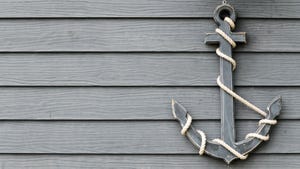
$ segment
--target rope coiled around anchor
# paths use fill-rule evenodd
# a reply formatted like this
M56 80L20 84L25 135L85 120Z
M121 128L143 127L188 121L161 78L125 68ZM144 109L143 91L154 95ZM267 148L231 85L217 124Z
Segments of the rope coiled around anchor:
M198 133L201 137L201 141L202 139L199 151L199 155L203 155L205 153L206 141L206 136L204 132L200 130L197 130ZM186 135L187 131L190 127L192 123L192 118L187 112L187 121L183 127L182 128L181 133L184 137Z
M240 96L232 90L223 84L220 79L220 76L218 76L217 81L218 86L223 90L234 98L262 116L267 117L267 113L248 101ZM220 139L215 139L212 141L222 146L237 157L241 159L241 160L245 160L248 156L247 154L242 154L237 151L222 140ZM231 57L222 52L218 47L216 50L216 54L220 57L224 59L232 64L232 70L233 72L236 68L237 64L235 60ZM221 29L217 28L215 31L221 36L234 48L237 46L235 41L223 31ZM201 137L202 142L201 143L199 151L199 154L202 155L205 153L206 141L206 136L204 132L200 130L197 130L197 131ZM252 138L256 138L265 141L269 140L269 135L265 136L258 133L250 133L246 135L245 139ZM182 127L181 134L185 136L192 123L192 118L187 112L187 120L186 124ZM269 125L273 125L277 124L277 120L263 119L259 121L259 125L263 125L267 124ZM231 29L235 29L235 24L233 20L228 17L224 17L224 21L228 23Z

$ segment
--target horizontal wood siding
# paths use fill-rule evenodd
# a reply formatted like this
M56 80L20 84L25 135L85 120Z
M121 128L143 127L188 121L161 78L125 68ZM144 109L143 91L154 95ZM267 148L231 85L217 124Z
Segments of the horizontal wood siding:
M23 169L33 168L40 169L59 169L63 168L68 169L78 169L87 168L91 169L108 168L141 168L141 166L145 168L166 169L164 168L181 169L187 167L190 169L209 168L218 169L223 169L228 167L224 162L216 160L212 162L209 157L204 157L200 158L195 155L124 155L54 155L42 155L0 155L0 162L5 168L14 169L14 168ZM299 155L290 155L262 154L256 154L251 156L245 161L237 161L234 165L230 165L230 168L235 169L245 168L250 169L265 169L267 166L275 169L281 169L283 161L289 161L283 166L286 168L296 168L300 165L299 161L300 159Z
M219 100L219 89L216 87L0 87L0 119L31 120L173 120L170 107L172 98L179 101L188 108L194 119L201 120L216 120L220 119ZM238 87L236 89L239 94L254 103L262 109L265 109L271 100L278 95L282 95L283 99L283 107L282 114L278 117L281 119L300 119L299 109L300 101L299 87ZM261 117L237 101L236 119L260 119Z
M82 0L78 1L62 0L0 0L0 17L5 18L44 18L59 17L63 18L68 17L72 18L99 17L117 18L122 17L128 18L129 17L173 17L177 18L186 17L195 17L199 18L206 17L211 17L212 13L216 6L220 4L221 0L124 0ZM299 18L300 10L299 12L300 2L296 0L255 0L249 1L231 0L230 3L234 5L240 17L265 18Z
M0 153L11 154L24 154L37 153L42 154L46 153L55 154L148 154L191 154L198 155L198 151L193 147L187 139L180 134L180 128L176 122L172 121L156 121L151 121L7 121L1 122L0 139ZM297 153L300 151L299 140L300 125L299 120L281 120L279 124L272 131L272 137L271 141L265 144L256 151L256 153L273 153L280 154ZM220 133L220 121L194 121L193 125L197 128L200 128L206 132L209 139L219 137ZM259 120L243 120L236 123L238 140L244 139L246 134L255 131ZM288 145L284 142L289 139Z
M187 168L196 169L217 168L247 169L282 168L299 168L300 152L299 140L300 124L300 56L300 3L296 0L254 0L250 1L230 0L238 12L237 31L247 31L247 44L238 46L234 55L238 65L233 77L237 92L264 110L269 102L278 95L283 96L283 109L277 125L272 129L271 140L265 143L249 156L246 161L238 161L228 166L223 161L205 157L199 157L196 150L186 138L180 135L180 127L171 114L171 99L176 99L188 109L194 120L193 126L205 130L209 139L220 137L220 112L219 89L215 83L219 70L219 59L214 52L217 46L208 46L203 43L206 33L215 31L216 25L211 17L214 9L222 0L36 0L0 0L0 169L29 169L130 168L169 168L175 169ZM261 117L240 103L236 103L236 127L238 140L242 140L248 132L254 132Z
M150 53L145 53L45 53L24 53L0 53L0 71L2 75L0 79L0 86L176 86L216 86L216 80L219 70L219 58L213 53ZM300 58L297 53L236 53L234 57L238 63L238 67L235 72L235 86L291 86L300 87L300 78L298 78L300 70Z
M0 22L0 52L163 52L167 51L172 52L196 52L215 51L215 47L204 44L205 33L214 32L216 25L212 18L204 19L151 19L147 18L131 19L99 19L5 19ZM300 21L293 19L240 19L238 22L237 31L247 31L247 45L240 45L235 51L262 52L300 52L299 38L300 26Z

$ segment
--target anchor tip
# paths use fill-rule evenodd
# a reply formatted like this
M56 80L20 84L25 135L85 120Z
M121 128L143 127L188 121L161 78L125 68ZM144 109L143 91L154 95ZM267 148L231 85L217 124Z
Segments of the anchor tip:
M175 104L176 102L173 98L171 102L172 102L172 113L174 118L176 119L177 117L175 111Z
M175 119L178 119L186 117L187 111L183 106L173 99L172 100L172 112Z
M282 104L282 98L281 96L277 96L277 98L276 96L268 106L267 109L268 113L269 111L269 116L271 116L273 118L277 117L280 113Z

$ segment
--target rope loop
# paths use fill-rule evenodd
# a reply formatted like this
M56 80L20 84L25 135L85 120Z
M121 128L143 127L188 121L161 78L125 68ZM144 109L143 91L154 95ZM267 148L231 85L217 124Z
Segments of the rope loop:
M197 132L201 137L202 142L201 143L199 151L199 155L204 155L205 151L206 143L206 136L204 132L200 130L197 130ZM185 136L192 123L192 118L187 112L187 121L183 127L182 126L181 134Z
M235 48L237 45L235 41L228 35L222 30L218 28L216 28L215 32L216 30L216 34L217 33L223 37L228 43L231 43L229 44L233 47L231 48Z
M268 141L269 139L269 135L266 136L258 134L259 133L250 133L248 134L247 134L245 138L247 139L250 138L256 138L264 141Z
M181 131L181 134L185 136L187 131L190 127L192 123L192 118L188 113L187 116L187 121L183 127Z
M226 60L232 64L232 70L234 71L236 69L236 65L237 65L235 60L233 58L229 57L225 54L223 52L222 53L218 47L216 51L216 52L218 56L219 56Z
M235 29L236 26L234 22L231 18L227 17L225 17L224 21L226 21L230 26L232 30Z
M259 121L259 125L266 124L272 125L276 125L277 124L277 120L263 119Z
M202 142L201 143L199 151L199 155L204 155L205 151L206 143L206 136L204 132L200 130L198 130L196 131L200 134Z

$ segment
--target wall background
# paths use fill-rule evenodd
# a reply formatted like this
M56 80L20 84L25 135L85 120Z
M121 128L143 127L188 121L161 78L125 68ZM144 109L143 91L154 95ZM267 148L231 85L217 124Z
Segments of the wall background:
M156 168L241 168L253 169L274 168L298 168L300 161L300 120L300 65L300 2L296 0L229 0L235 7L239 16L236 31L247 31L248 44L237 47L235 55L238 65L235 75L236 90L244 97L256 104L261 108L265 108L272 98L279 94L283 95L283 108L278 125L272 129L271 140L249 156L247 161L239 161L227 166L223 161L197 156L197 150L180 133L180 126L173 120L171 112L171 99L174 98L182 103L190 112L194 119L194 124L204 130L209 138L220 137L219 115L219 91L215 81L218 73L219 59L214 53L215 47L203 44L206 32L213 32L216 26L212 18L213 9L220 4L220 0L58 0L0 0L0 164L1 169L14 169L37 168L41 169ZM244 138L245 134L254 130L260 117L237 102L236 122L238 139Z

